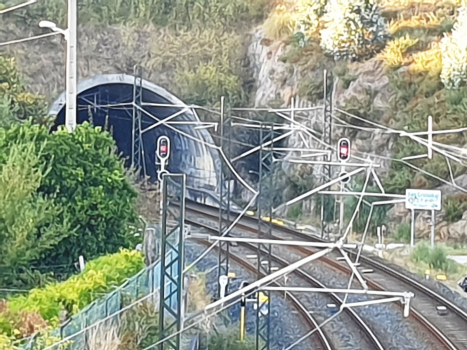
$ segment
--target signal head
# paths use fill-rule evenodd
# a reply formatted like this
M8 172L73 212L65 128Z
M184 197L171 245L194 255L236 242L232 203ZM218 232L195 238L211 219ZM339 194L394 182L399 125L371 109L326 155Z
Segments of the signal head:
M343 162L347 162L350 157L350 142L348 139L344 138L342 139L340 139L338 143L338 156L340 161Z
M166 136L160 136L157 142L157 157L162 161L164 161L168 159L170 154L170 139Z

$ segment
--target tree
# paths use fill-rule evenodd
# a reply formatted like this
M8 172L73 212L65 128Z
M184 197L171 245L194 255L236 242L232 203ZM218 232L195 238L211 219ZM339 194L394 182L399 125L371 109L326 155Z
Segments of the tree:
M384 19L379 13L378 8L378 3L374 0L329 0L326 5L323 17L324 27L321 31L321 45L325 51L334 56L335 59L345 58L356 59L364 56L373 54L384 46L387 36Z
M450 36L445 35L441 42L442 62L442 66L441 79L447 88L458 88L467 82L467 39L465 35L467 28L467 6L460 7L457 21Z
M116 252L121 247L127 247L136 243L130 226L137 223L136 202L137 194L125 171L122 161L115 152L116 147L111 135L87 124L80 125L72 135L63 128L53 134L49 133L46 127L27 122L0 129L0 265L7 265L16 269L31 266L47 266L66 265L73 270L73 265L81 254L88 260L104 254Z

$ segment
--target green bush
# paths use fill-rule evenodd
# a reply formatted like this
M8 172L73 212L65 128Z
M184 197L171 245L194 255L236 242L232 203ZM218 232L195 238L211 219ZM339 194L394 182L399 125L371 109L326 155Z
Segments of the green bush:
M447 258L448 254L447 250L445 247L437 245L432 249L425 243L423 242L416 245L411 257L413 261L418 262L424 262L432 269L442 270L446 273L455 273L458 271L458 267L456 263Z
M140 252L125 250L121 250L120 252L88 262L84 271L64 282L52 284L44 288L33 289L27 295L15 297L8 301L8 306L13 312L28 311L34 311L39 312L44 319L56 325L58 320L57 318L61 309L65 309L72 314L74 314L98 298L104 293L108 293L116 286L123 284L126 280L139 272L144 266L142 256Z
M31 226L24 228L22 236L33 235L29 246L34 245L36 239L43 242L41 251L36 251L35 255L14 253L24 263L27 259L34 266L61 265L72 266L82 254L88 261L104 254L116 252L121 247L127 247L136 243L129 226L137 223L136 204L137 193L128 179L122 162L116 154L115 142L111 135L87 124L80 125L74 133L68 133L64 128L50 135L45 127L27 124L13 125L10 129L0 129L0 170L12 172L7 166L13 157L10 150L14 144L26 145L32 154L38 154L39 160L30 167L36 173L43 169L43 176L36 175L24 183L23 187L30 186L30 196L37 197L37 211L44 210L38 218L33 218L34 211L22 213L15 215L12 208L2 208L10 230L15 229L18 225L27 223ZM30 215L32 221L24 220L23 215ZM4 239L5 231L0 233L0 243ZM4 177L12 181L12 177L5 173Z
M370 206L362 201L359 208L359 211L353 223L353 229L357 232L363 232L366 226L370 212L371 208ZM374 206L369 228L370 232L375 231L376 227L386 223L387 207L383 206ZM349 222L354 213L359 200L359 197L350 196L346 198L345 215L346 221ZM365 201L371 203L376 201L381 200L381 198L375 197L365 197ZM376 188L368 186L366 192L377 192ZM362 190L362 185L357 185L354 190L358 192Z
M291 206L287 213L288 218L295 220L299 218L302 214L302 203L298 203Z
M411 228L410 224L406 223L400 224L397 228L395 235L396 240L407 243L410 242L411 234Z
M445 216L445 221L452 223L461 220L464 212L467 211L467 196L457 195L458 196L447 197L443 202L443 208Z

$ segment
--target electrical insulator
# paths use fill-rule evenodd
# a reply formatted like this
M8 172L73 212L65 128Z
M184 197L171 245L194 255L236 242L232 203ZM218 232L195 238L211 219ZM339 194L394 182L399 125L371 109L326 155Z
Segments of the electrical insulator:
M340 161L342 162L346 162L350 157L350 141L347 139L340 139L338 145L338 156Z
M158 140L157 154L158 158L162 161L166 161L169 157L170 153L170 141L168 137L166 136L161 136Z

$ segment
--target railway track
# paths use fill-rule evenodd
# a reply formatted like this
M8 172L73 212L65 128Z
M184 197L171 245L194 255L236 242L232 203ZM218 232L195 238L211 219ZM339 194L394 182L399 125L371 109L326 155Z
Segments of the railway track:
M343 319L342 322L351 321L357 324L362 334L367 338L366 342L360 341L361 349L385 349L382 345L377 336L373 333L369 327L353 309L344 309L350 319ZM314 330L319 323L310 315L309 311L311 308L308 301L301 295L295 295L292 293L287 293L288 298L291 300L294 306L307 321L310 326L310 330ZM302 269L297 269L292 275L305 282L306 285L322 288L326 287L322 283ZM338 347L334 347L325 332L322 328L318 328L314 334L318 339L322 349L345 349L342 345ZM253 273L257 273L257 266L251 264L245 261L244 255L235 252L235 248L231 248L230 257L237 263ZM216 233L215 229L207 225L201 224L195 221L187 220L188 224L199 227L208 232ZM271 260L278 266L282 268L290 263L276 255L272 255ZM322 297L339 306L342 304L342 299L332 292L329 298L323 295ZM247 243L239 242L238 246L245 249L250 252L257 253L257 246ZM210 246L212 242L195 239L200 243L206 246ZM276 287L281 284L275 283ZM367 343L365 347L361 345Z
M411 303L411 316L429 332L445 349L467 349L467 312L442 296L419 282L384 264L372 258L362 255L360 261L363 267L371 267L375 271L370 275L366 275L369 287L378 290L402 289L416 291L416 296ZM317 237L297 231L287 227L273 225L272 239L288 239L321 242L326 242ZM218 218L218 208L205 206L195 202L187 201L187 213L193 215L217 222ZM256 234L258 230L258 219L250 217L244 217L237 223L236 228L245 231ZM331 267L348 275L352 272L347 266L335 260L336 255L332 255L319 259ZM302 255L309 255L315 251L302 247L290 247ZM447 308L447 315L440 316L437 309L438 305ZM192 224L200 224L199 220L190 220ZM231 223L235 218L233 214L230 219ZM355 252L348 252L354 255Z
M318 328L318 323L316 319L309 313L307 308L295 295L289 294L289 299L292 304L312 330L316 329L316 331L310 339L311 343L314 345L318 344L320 346L316 349L331 350L335 350L327 334L320 328ZM257 273L257 267L249 263L244 259L240 256L236 254L231 254L230 258L243 268L252 273L255 274ZM211 245L211 242L199 239L195 239L195 241L207 247ZM273 285L278 286L282 286L276 281Z

